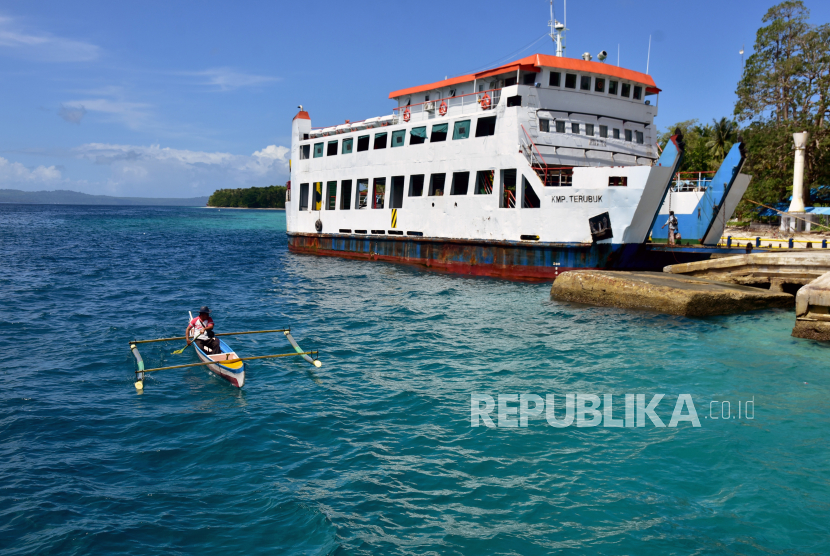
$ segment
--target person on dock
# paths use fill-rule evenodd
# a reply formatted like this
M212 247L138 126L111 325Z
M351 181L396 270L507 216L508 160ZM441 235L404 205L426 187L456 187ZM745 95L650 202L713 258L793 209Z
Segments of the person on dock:
M675 234L677 230L678 225L678 221L675 215L674 211L670 211L668 220L660 229L664 228L668 225L669 226L668 239L668 245L675 245Z
M202 306L199 312L199 316L191 320L186 330L185 336L187 339L187 344L191 345L191 340L190 336L191 330L195 330L195 342L206 354L216 354L221 353L221 349L219 341L215 336L214 331L214 323L210 315L210 309L206 306Z

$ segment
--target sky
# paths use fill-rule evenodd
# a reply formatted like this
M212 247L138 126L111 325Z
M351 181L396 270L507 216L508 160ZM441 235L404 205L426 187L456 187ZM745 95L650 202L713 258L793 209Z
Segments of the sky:
M208 195L217 189L284 184L287 179L291 122L300 103L309 111L314 128L388 114L394 106L388 92L496 66L533 53L555 53L548 36L549 4L547 0L412 2L244 1L232 2L145 0L140 2L0 0L0 189L45 190L66 189L95 194L154 197L187 197ZM647 0L571 0L567 7L567 57L607 50L609 63L616 64L618 47L621 66L643 72L647 69L662 90L656 124L661 131L676 122L693 119L705 122L732 114L741 65L741 47L750 55L757 29L772 0L670 2ZM830 22L830 1L805 0L813 23ZM562 0L555 1L556 19L563 19Z

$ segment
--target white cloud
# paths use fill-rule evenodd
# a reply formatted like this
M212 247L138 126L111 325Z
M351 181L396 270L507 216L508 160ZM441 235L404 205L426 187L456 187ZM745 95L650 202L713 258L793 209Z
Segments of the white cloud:
M87 111L83 105L75 106L62 105L57 114L66 121L70 123L79 124Z
M72 154L78 158L88 160L99 166L108 166L110 170L105 190L111 194L135 196L162 196L185 197L211 194L215 189L271 185L285 182L288 172L288 147L270 145L250 155L241 155L219 152L195 151L165 147L158 145L142 146L96 143L89 143L73 149Z
M235 71L230 68L222 67L224 68L214 68L202 71L194 72L184 72L183 75L193 76L200 78L200 84L207 86L219 91L227 91L245 87L251 87L273 82L278 81L278 79L274 77L250 74Z
M69 106L81 106L85 112L97 112L105 115L108 121L119 123L133 130L145 130L157 127L151 113L151 105L143 103L133 102L120 99L94 98L69 100L63 104Z
M61 171L54 166L38 166L34 168L29 168L18 162L11 162L0 156L0 183L2 187L7 189L34 184L53 185L62 180L62 176Z
M26 31L15 19L5 16L0 16L0 51L10 55L46 62L81 62L95 60L100 56L100 48L93 44L81 41L59 37L44 32Z

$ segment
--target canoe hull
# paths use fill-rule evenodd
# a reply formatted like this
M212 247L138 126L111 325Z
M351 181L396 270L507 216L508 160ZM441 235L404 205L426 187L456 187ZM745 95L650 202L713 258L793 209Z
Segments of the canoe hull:
M205 366L212 372L221 378L227 381L238 388L242 388L245 381L245 368L243 361L241 369L233 369L220 363L213 363ZM193 345L199 359L206 363L212 361L208 355L193 341ZM220 340L220 345L223 353L232 353L233 351L224 341Z

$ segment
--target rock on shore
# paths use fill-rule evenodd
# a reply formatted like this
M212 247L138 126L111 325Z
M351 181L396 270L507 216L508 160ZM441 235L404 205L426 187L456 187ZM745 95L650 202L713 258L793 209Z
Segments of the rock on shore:
M641 309L676 315L695 317L729 314L768 308L791 308L794 303L793 295L781 292L774 292L740 285L723 283L708 279L654 272L640 272L580 270L566 272L559 275L551 288L551 299L596 305L636 309Z
M792 333L794 337L806 338L815 340L830 341L830 272L823 275L799 290L796 297L796 322Z

